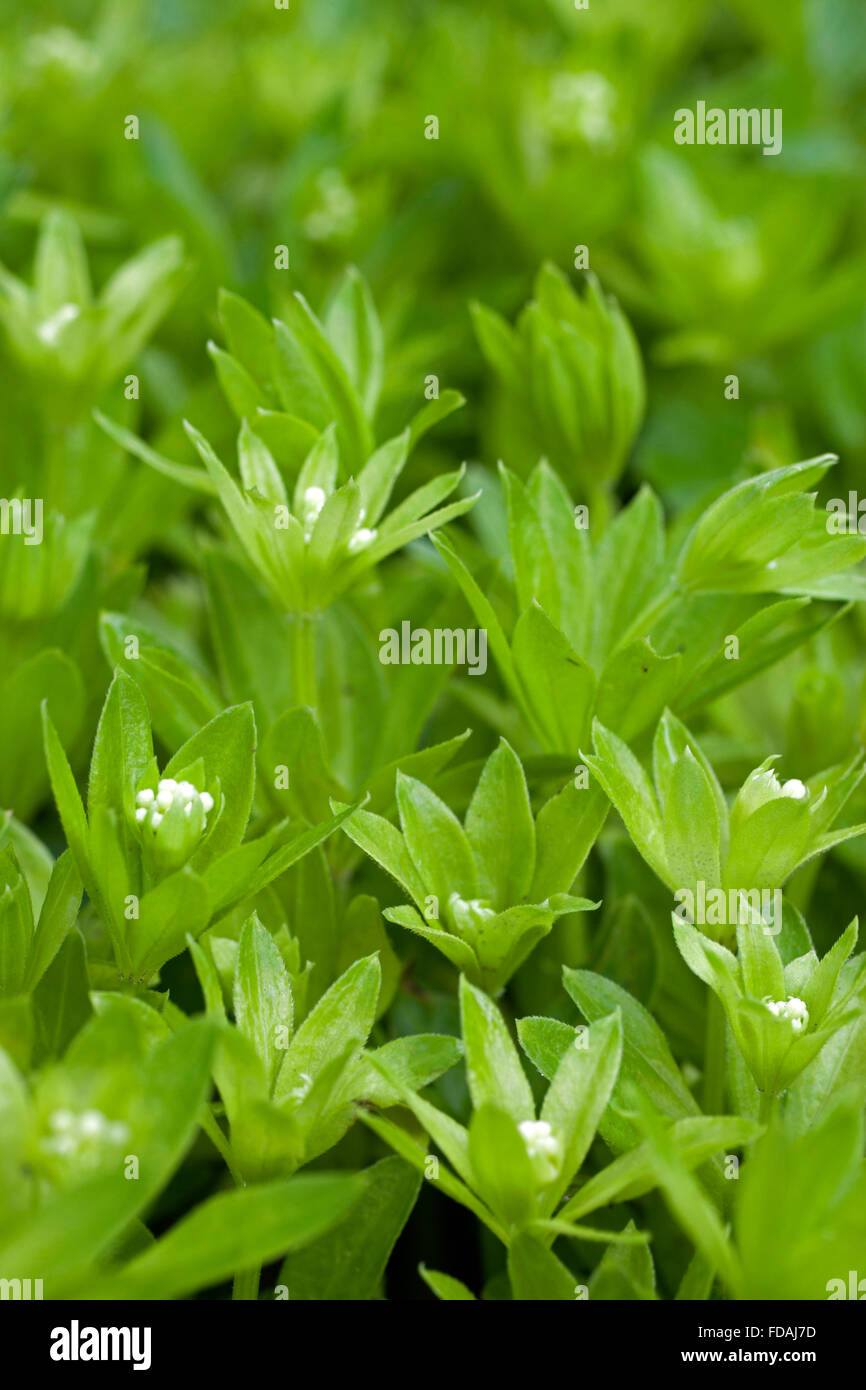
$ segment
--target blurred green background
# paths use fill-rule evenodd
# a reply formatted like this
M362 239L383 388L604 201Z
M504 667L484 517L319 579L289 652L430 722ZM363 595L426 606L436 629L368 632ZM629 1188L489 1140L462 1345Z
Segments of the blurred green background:
M585 11L568 0L475 0L470 4L292 0L288 11L264 0L118 0L20 5L5 0L0 45L0 258L16 273L29 275L36 220L52 205L71 209L80 217L98 281L130 253L158 236L180 232L195 270L143 362L153 423L189 412L191 399L216 393L204 346L219 285L229 285L273 313L296 286L317 306L347 260L363 268L385 320L390 364L382 418L399 422L430 372L467 392L471 407L453 423L455 449L484 458L484 367L472 336L467 300L477 297L511 316L526 299L538 264L548 257L568 272L577 245L587 245L590 265L632 318L647 356L651 406L631 471L650 478L671 503L685 503L733 473L749 450L783 459L833 448L855 474L866 451L866 259L863 254L866 201L866 9L859 0L735 0L723 5L704 0L592 0ZM783 108L782 155L766 159L756 147L678 147L673 143L673 112L700 99L711 105ZM722 382L728 372L740 374L741 406L724 401ZM12 418L23 403L6 373L0 397ZM289 247L291 270L274 269L274 246ZM140 140L124 140L124 118L139 116ZM439 140L423 138L428 114L439 118Z

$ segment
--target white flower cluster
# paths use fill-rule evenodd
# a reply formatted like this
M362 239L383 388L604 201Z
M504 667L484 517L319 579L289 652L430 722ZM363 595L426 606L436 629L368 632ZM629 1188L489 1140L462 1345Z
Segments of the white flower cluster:
M808 1008L802 999L792 995L785 1000L776 1001L768 996L762 1001L774 1016L785 1019L789 1022L794 1033L801 1034L808 1025L809 1019Z
M524 1141L528 1155L532 1161L537 1175L542 1182L550 1182L558 1174L561 1158L561 1145L548 1122L541 1120L521 1122L517 1127Z
M213 809L213 797L207 792L201 792L189 781L177 781L171 777L159 780L156 792L148 787L137 792L135 818L140 825L146 825L155 830L159 827L166 813L176 804L180 803L183 807L183 814L189 820L192 816L194 807L197 802L201 805L206 825L207 814Z
M95 1157L99 1149L107 1145L119 1146L125 1142L129 1134L128 1126L121 1122L111 1122L100 1110L88 1109L79 1113L66 1109L58 1109L49 1116L50 1137L43 1140L41 1146L45 1151L67 1158L82 1158Z
M302 515L305 541L311 540L315 524L327 500L325 490L315 484L305 489L303 501ZM355 553L370 544L376 537L377 531L360 525L349 539L348 546L349 553ZM364 520L366 511L362 508L359 514L359 523Z

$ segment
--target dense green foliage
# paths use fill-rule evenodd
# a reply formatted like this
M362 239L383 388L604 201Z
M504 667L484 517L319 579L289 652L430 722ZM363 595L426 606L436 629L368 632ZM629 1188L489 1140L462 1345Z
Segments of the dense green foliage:
M0 1280L43 1279L46 1298L826 1299L852 1269L866 1280L866 960L856 926L866 890L865 672L866 538L856 495L866 464L866 13L856 0L626 0L405 3L89 0L0 3L0 407ZM673 115L696 104L783 112L783 149L677 144Z

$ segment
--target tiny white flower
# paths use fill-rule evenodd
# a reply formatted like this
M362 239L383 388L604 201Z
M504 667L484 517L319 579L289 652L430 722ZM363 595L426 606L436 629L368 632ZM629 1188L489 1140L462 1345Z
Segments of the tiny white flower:
M67 1109L61 1109L52 1113L49 1119L50 1127L58 1131L67 1131L74 1127L76 1118L73 1112Z
M794 1033L799 1035L808 1026L809 1018L808 1008L803 1000L795 996L791 996L784 1000L774 1000L767 996L763 1001L768 1010L776 1017L781 1018L789 1022Z
M558 1172L561 1156L561 1145L548 1122L540 1120L528 1121L519 1122L518 1130L522 1137L529 1157L539 1180L545 1183L552 1181Z
M56 343L64 327L78 317L80 313L80 307L71 303L67 303L59 308L55 313L41 323L37 329L37 335L44 344L52 346Z
M326 497L325 491L320 486L312 485L305 490L303 498L303 512L306 519L316 518L325 505Z
M206 824L207 815L214 807L213 797L207 792L200 793L192 782L185 780L180 781L170 778L163 778L159 782L155 793L147 788L136 796L137 807L135 814L136 822L144 829L157 831L167 813L175 806L180 807L186 821L192 822L195 807L198 802L202 809L202 830Z
M798 779L790 779L781 786L781 795L797 800L802 800L808 797L808 789L802 781Z
M61 1156L71 1156L76 1153L78 1146L78 1142L72 1134L63 1134L54 1139L47 1140L41 1146L48 1151L55 1153Z
M353 534L348 543L348 549L350 553L354 553L370 544L376 538L377 530L361 527Z
M79 1124L80 1133L84 1136L93 1137L102 1133L105 1128L105 1118L99 1110L90 1109L83 1112L80 1117Z
M549 1123L541 1120L527 1121L520 1122L518 1127L521 1134L527 1143L537 1144L548 1141L552 1136L552 1129Z

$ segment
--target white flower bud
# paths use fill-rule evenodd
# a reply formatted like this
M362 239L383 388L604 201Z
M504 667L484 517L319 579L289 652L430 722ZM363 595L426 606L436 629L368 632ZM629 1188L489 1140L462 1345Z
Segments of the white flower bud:
M803 800L807 798L809 794L808 789L802 781L798 779L790 779L781 786L781 795L797 800Z
M361 527L353 534L348 543L348 549L350 553L355 553L368 545L376 538L377 530Z
M558 1174L561 1160L561 1146L548 1121L521 1121L518 1128L538 1179L543 1183L551 1182Z
M316 485L311 485L304 491L304 507L305 511L320 511L325 504L326 496L324 489Z

